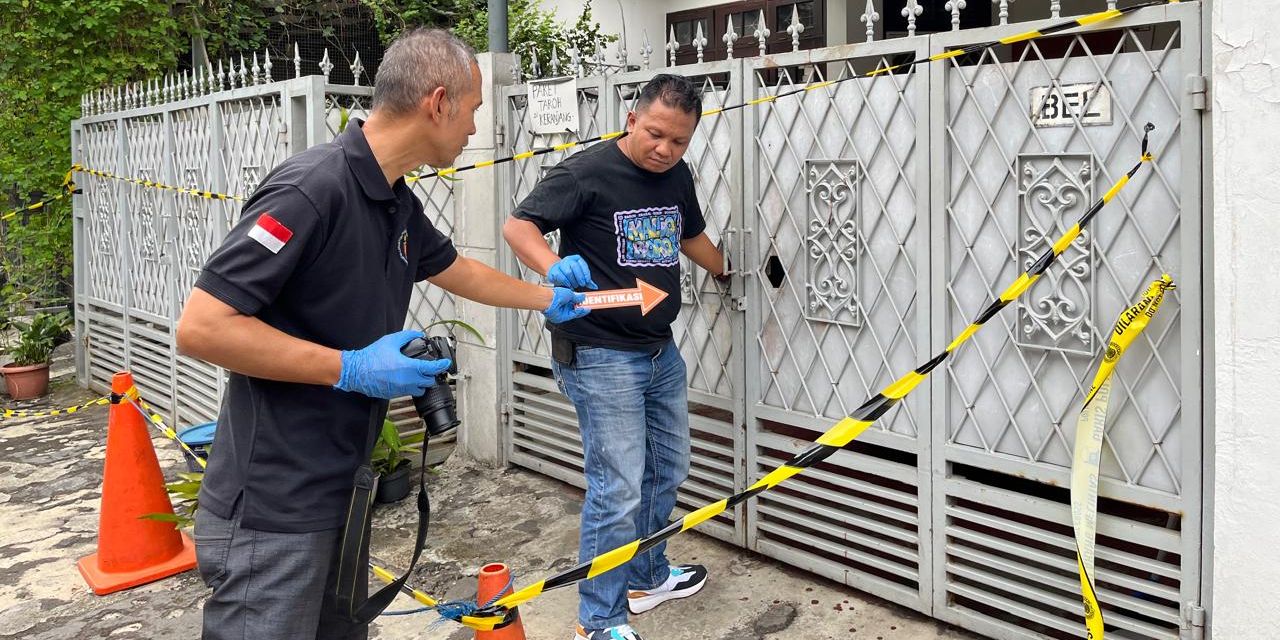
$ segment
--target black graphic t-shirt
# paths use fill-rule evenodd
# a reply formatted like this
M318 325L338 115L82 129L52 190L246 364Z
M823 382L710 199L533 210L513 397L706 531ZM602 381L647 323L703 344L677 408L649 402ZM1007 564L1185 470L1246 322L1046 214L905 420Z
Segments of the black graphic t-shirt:
M580 344L638 350L658 348L672 337L670 325L679 313L681 302L679 258L682 240L695 237L705 230L705 222L696 197L692 175L683 159L665 173L653 173L640 168L622 153L616 142L609 140L574 155L552 168L517 208L513 216L535 223L543 233L560 230L559 256L580 255L589 266L594 282L603 290L636 288L637 278L669 294L645 316L639 307L599 309L581 319L550 326Z

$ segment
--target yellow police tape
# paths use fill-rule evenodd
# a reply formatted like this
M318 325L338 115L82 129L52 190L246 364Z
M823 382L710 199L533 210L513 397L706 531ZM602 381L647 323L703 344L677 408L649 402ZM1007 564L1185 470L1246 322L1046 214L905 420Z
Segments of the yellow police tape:
M1154 157L1149 151L1149 134L1155 126L1146 124L1139 160L1058 239L976 316L974 320L951 341L944 350L913 370L906 373L827 430L809 447L770 472L746 490L700 508L650 535L621 546L506 596L461 618L460 623L477 630L492 630L506 623L512 610L548 591L596 577L623 565L639 554L735 506L753 498L834 454L857 437L911 392L1001 310L1029 290L1090 223L1106 204L1112 201L1146 163L1153 161Z
M1168 274L1151 283L1145 295L1139 302L1122 313L1115 323L1111 337L1090 389L1084 400L1077 422L1071 480L1071 507L1087 634L1089 640L1104 640L1104 622L1096 591L1094 575L1096 526L1099 468L1111 387L1110 377L1124 353L1158 311L1166 292L1176 288Z
M229 201L244 201L248 199L244 196L231 194L225 194L204 190L175 186L154 181L117 175L111 172L92 169L77 164L72 166L72 171L85 173L96 177L116 180L148 188L172 191L178 193L207 199Z
M36 211L44 208L53 203L66 198L74 194L79 192L72 180L73 173L77 170L74 164L72 169L67 171L60 186L61 192L57 195L11 210L0 215L0 222L6 221L13 218L22 213Z
M815 82L800 88L754 99L738 104L704 110L701 115L705 117L720 114L749 106L771 103L781 98L813 91L853 80L888 74L911 67L955 58L964 55L984 51L998 46L1029 41L1071 29L1096 25L1144 8L1179 2L1181 0L1153 0L1124 8L1104 11L1066 20L1035 30L1029 31L995 41L974 44L902 63L881 67L862 75L856 73L839 79ZM480 161L470 165L447 168L406 177L406 182L411 183L435 177L450 179L458 173L531 158L549 153L623 137L628 133L624 131L615 131L590 138L529 150L509 156ZM247 196L223 194L200 190L177 187L140 179L120 176L107 172L89 169L76 165L76 170L100 177L119 180L147 187L164 189L208 199L245 201Z
M74 414L85 409L90 407L109 404L109 398L104 396L79 405L54 410L44 411L5 409L0 412L0 419L13 419L43 417L50 417Z
M167 437L175 442L189 455L193 458L202 469L207 467L207 462L178 437L177 432L166 424L163 419L151 406L141 399L136 385L127 392L125 397L143 417L146 421Z

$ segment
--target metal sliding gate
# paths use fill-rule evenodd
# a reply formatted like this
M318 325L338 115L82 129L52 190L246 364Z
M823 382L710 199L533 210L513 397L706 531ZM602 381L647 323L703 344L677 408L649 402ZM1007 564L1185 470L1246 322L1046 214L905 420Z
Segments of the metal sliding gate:
M203 264L238 218L243 202L203 198L82 173L74 177L85 194L74 199L76 313L80 383L98 389L109 389L113 372L131 369L146 399L177 426L214 420L221 404L225 378L220 368L179 355L174 344L174 326ZM240 196L250 195L271 169L294 153L334 138L349 119L368 115L371 87L333 84L321 74L268 83L269 65L261 76L255 60L254 69L232 67L230 76L188 76L160 85L136 85L86 103L86 115L72 123L73 159L86 168L168 185ZM438 230L450 235L455 220L453 190L447 181L419 181L412 186ZM443 290L419 284L413 296L406 326L420 327L436 319L453 317L453 301ZM417 421L410 405L398 402L393 415L406 424Z
M1112 638L1191 638L1200 600L1202 559L1202 220L1201 5L1184 3L1145 9L1085 34L1038 40L896 73L854 80L703 120L687 153L712 240L728 245L737 278L724 292L701 269L684 268L682 314L674 329L688 368L694 464L678 505L689 510L749 486L893 379L936 353L1137 158L1143 123L1153 121L1156 161L1117 198L1029 294L998 317L930 381L843 452L702 528L703 532L996 638L1080 637L1082 628L1068 492L1075 413L1115 317L1164 271L1173 274L1179 289L1119 370L1102 464L1097 579ZM580 439L573 410L549 374L548 341L538 313L509 313L504 322L506 446L508 460L582 487ZM705 108L731 104L1038 27L1025 23L673 68L702 84ZM578 79L582 139L620 128L647 71ZM529 133L525 85L501 91L507 110L505 151L518 152L548 143ZM509 165L502 176L504 203L513 208L563 152ZM504 260L511 272L529 276L507 251ZM1074 100L1085 105L1077 118L1060 106Z

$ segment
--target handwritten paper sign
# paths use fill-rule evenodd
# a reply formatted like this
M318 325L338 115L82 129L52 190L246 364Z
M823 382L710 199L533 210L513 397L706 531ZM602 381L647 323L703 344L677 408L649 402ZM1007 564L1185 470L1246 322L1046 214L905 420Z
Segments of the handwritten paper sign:
M576 136L579 132L579 116L576 91L576 81L572 78L560 78L550 80L530 82L528 86L530 119L532 133L539 134L571 133Z

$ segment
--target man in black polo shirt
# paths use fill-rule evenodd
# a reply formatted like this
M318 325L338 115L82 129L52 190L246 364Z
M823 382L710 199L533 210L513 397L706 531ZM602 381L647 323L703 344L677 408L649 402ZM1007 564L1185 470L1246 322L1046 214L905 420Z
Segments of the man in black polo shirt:
M642 89L634 111L627 115L627 136L586 149L555 166L518 207L503 232L519 259L557 286L596 289L634 288L640 279L668 294L648 313L636 307L597 311L586 317L552 326L553 373L576 409L581 430L588 487L581 519L579 557L583 562L666 526L674 507L677 489L688 474L690 448L685 364L670 331L681 305L679 253L721 278L723 255L708 239L689 168L682 159L701 114L701 93L688 78L660 73ZM628 613L641 614L668 600L691 596L704 586L708 574L702 565L670 565L661 544L617 569L581 583L577 640L640 640L628 623ZM543 234L560 230L559 256L551 251Z
M524 283L458 254L450 242L432 226L402 176L420 166L449 167L474 131L474 113L481 103L480 74L471 49L442 30L419 30L405 35L387 50L376 79L372 112L366 123L354 119L334 142L306 150L275 168L244 206L241 220L206 264L188 300L177 331L179 350L232 371L197 511L195 533L199 570L214 592L204 607L203 638L365 638L368 626L351 623L334 605L335 557L357 467L369 458L368 442L386 411L386 399L423 393L450 362L412 360L399 352L420 331L403 330L413 282L425 279L457 295L491 305L543 310L551 323L582 317L581 294Z

